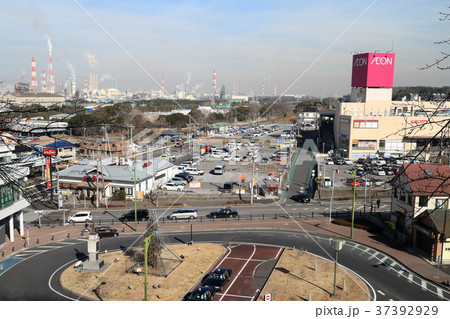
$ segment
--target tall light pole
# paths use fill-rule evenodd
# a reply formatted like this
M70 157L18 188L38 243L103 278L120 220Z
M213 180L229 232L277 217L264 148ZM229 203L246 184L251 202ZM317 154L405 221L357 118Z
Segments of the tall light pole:
M330 202L330 206L329 219L329 223L331 223L331 219L332 209L334 194L334 188L335 174L336 170L338 170L337 168L333 168L332 179L332 192Z
M134 162L134 201L135 219L135 232L137 232L137 202L136 185L136 160L135 156L132 156L132 158Z
M355 207L356 187L356 177L357 173L356 170L352 170L351 174L353 177L353 193L352 210L352 216L351 227L351 231L350 238L353 239L354 220Z

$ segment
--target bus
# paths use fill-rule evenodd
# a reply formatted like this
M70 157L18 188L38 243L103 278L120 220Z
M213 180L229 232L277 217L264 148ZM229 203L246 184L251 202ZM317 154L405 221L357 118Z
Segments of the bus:
M214 169L214 174L221 175L225 173L226 168L225 164L221 163L219 164L217 164Z

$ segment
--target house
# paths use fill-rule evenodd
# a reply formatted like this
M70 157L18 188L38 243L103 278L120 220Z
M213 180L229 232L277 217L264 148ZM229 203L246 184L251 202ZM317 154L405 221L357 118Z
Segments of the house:
M413 246L419 247L426 252L435 260L443 253L436 251L437 242L440 238L444 238L442 234L448 231L444 226L442 217L438 217L437 211L447 210L449 205L450 189L450 166L441 164L404 164L399 172L392 180L393 192L391 206L391 221L395 223L396 229L404 233L410 240ZM449 245L448 238L444 245ZM442 214L444 217L448 215Z
M69 159L74 159L76 156L76 146L71 143L67 141L61 141L58 141L45 145L45 148L52 148L57 150L57 155L59 158L68 160Z
M70 167L59 172L59 187L63 190L70 190L76 193L80 199L82 193L87 197L91 198L98 190L102 198L113 198L119 191L124 191L126 199L134 199L135 195L134 190L136 186L136 195L139 199L150 193L150 191L159 187L167 182L177 173L176 168L172 163L160 157L156 157L149 161L145 161L127 162L126 165L118 165L110 158L104 158L97 161L83 160L78 164ZM136 167L136 172L133 171Z
M320 112L315 108L306 108L300 113L299 114L299 120L301 129L306 130L316 130L318 127L318 123L320 115Z

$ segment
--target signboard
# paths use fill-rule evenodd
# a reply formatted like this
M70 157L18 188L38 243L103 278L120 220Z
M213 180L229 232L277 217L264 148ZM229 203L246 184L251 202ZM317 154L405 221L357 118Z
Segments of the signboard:
M57 154L57 153L56 149L50 148L43 148L43 155L48 156L56 156Z
M353 125L354 128L365 128L369 129L378 128L378 120L354 120Z
M264 300L267 301L271 301L271 294L268 294L264 295Z
M200 190L201 186L201 182L190 182L189 185L190 188L199 188Z
M392 88L393 84L395 54L391 53L365 53L353 55L352 72L352 78L351 87L375 87Z
M245 180L246 178L246 174L241 174L240 176L240 180Z
M428 122L428 120L411 120L410 123L413 124L424 124Z

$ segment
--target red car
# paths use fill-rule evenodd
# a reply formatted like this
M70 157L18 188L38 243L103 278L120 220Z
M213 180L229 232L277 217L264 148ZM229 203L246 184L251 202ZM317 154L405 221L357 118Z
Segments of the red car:
M95 232L97 233L100 238L111 237L118 237L119 235L119 231L108 226L101 226L95 228Z
M354 186L355 181L356 182L356 186L360 186L360 184L359 180L351 178L352 179L347 179L346 183L352 186Z

